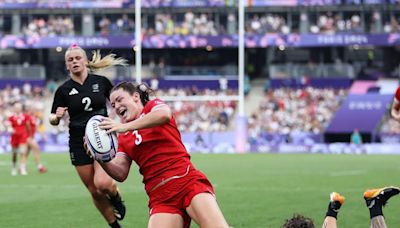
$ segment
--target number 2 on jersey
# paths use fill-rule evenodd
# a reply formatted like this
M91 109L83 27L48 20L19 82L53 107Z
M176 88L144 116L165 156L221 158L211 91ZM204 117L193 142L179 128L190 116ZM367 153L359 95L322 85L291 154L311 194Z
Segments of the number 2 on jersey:
M93 109L94 108L90 107L91 103L91 99L88 97L84 97L82 100L82 104L85 104L84 111L92 111Z
M136 138L135 141L135 145L139 145L142 141L142 137L139 133L138 130L136 130L131 133L136 136L134 137Z

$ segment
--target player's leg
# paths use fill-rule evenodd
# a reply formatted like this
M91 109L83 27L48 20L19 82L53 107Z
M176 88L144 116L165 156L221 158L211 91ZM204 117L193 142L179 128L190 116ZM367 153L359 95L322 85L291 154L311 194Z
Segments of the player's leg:
M328 216L326 217L325 217L322 227L325 228L336 228L337 226L337 218Z
M26 166L27 162L27 148L28 148L26 143L22 143L24 144L20 144L19 147L20 152L19 152L21 157L20 162L20 171L21 175L28 175Z
M32 137L31 136L28 140L28 146L30 150L32 150L34 157L35 162L37 166L38 171L39 173L43 173L47 172L47 170L43 165L41 162L40 155L40 148L38 144L34 138Z
M371 223L370 228L387 228L387 226L384 218L381 214L380 216L376 216L371 219Z
M376 189L367 190L364 194L364 198L366 202L366 204L369 209L371 221L371 228L386 228L387 226L384 219L383 214L382 208L386 205L387 202L391 197L400 193L400 188L391 186L392 187L387 187Z
M185 209L189 215L200 227L205 228L227 228L229 227L218 205L214 195L205 192L195 195L192 199L190 205Z
M184 228L184 220L181 215L177 214L165 213L157 213L152 215L151 214L148 224L148 228Z
M109 199L114 209L114 212L115 216L118 220L122 220L124 218L126 210L124 203L122 200L121 195L118 188L116 183L103 169L98 162L94 162L94 184L98 190L99 191L108 196Z
M344 203L345 202L345 198L341 195L339 193L333 192L330 195L330 202L329 202L327 211L326 216L324 222L322 226L324 228L336 228L337 226L337 215L339 211L339 210Z
M17 161L18 151L18 147L14 146L12 146L12 152L11 150L12 156L12 161L11 174L12 176L16 176L18 172L17 169Z
M99 191L96 187L94 183L94 176L95 172L93 164L87 164L85 165L75 166L76 169L82 181L86 187L89 191L92 197L94 203L102 215L111 227L120 227L114 215L113 209L111 204L108 198L107 199L107 195ZM111 224L116 224L117 225L113 225Z

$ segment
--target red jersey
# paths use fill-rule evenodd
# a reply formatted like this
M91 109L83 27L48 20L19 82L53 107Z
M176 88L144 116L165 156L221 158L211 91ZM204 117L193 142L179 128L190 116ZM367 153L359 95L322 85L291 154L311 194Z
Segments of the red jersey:
M178 131L174 116L168 123L151 128L132 131L126 132L128 133L119 134L118 139L118 151L126 153L129 157L137 163L140 172L143 176L143 182L145 185L146 192L149 193L152 188L163 180L176 175L181 175L187 172L188 165L192 165L190 161L190 156L187 152L182 142L180 132ZM152 109L158 105L166 105L161 99L153 99L146 104L143 109L140 118L149 113Z
M400 87L398 87L395 94L395 98L399 101L400 101Z
M13 114L15 115L10 116L9 119L8 119L11 124L13 131L12 135L23 135L28 134L28 132L27 125L28 125L30 120L29 116L25 114L21 114L17 115Z

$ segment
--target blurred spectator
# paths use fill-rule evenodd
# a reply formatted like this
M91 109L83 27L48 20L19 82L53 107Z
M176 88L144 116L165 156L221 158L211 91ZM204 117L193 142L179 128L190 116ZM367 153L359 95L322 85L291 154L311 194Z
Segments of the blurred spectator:
M389 21L384 22L384 24L383 29L385 33L395 33L400 32L400 29L399 22L396 18L395 16L391 16Z
M42 37L46 36L67 35L74 35L74 25L72 20L70 16L50 16L47 20L41 17L35 18L27 24L23 25L22 29L22 33L27 36L38 36Z
M121 17L103 16L97 23L97 32L101 35L105 36L112 35L120 35L133 33L134 29L134 21L130 18L129 18L127 14L123 14Z
M311 33L322 34L334 34L340 32L347 32L358 33L363 32L363 28L362 28L360 15L356 14L357 13L353 14L348 17L341 18L338 14L333 14L332 12L329 12L318 15L315 23L311 24L309 29Z
M57 84L54 80L50 79L47 83L46 86L46 90L51 94L53 94L56 90L58 85Z
M286 25L286 21L285 18L279 15L273 14L268 14L261 17L258 16L260 15L255 14L252 18L247 21L246 28L247 33L256 34L277 33L287 34L290 33L290 28Z
M4 30L4 18L1 14L0 16L0 35L3 34Z
M219 86L221 91L225 92L228 88L228 81L226 77L224 76L223 76L219 78Z
M354 130L351 135L350 139L350 143L356 145L361 145L363 142L362 137L358 129L354 129Z
M227 19L227 27L226 32L227 30L227 34L236 34L237 32L237 22L235 14L231 13L229 13Z
M218 35L218 33L211 14L210 15L203 13L199 14L195 14L191 11L189 11L184 14L184 21L173 21L171 14L159 13L155 15L155 20L154 27L150 26L147 30L148 35L153 35L151 31L153 31L157 34L174 35L172 34L187 35Z
M100 29L100 34L103 35L109 35L110 30L111 22L105 15L99 22L98 25Z
M150 88L154 91L158 90L159 82L157 78L157 76L153 76L150 82Z
M338 21L337 15L335 15L330 12L328 12L328 13L320 15L317 20L316 22L317 23L310 26L310 31L313 33L329 34L333 34L335 33L337 28L336 29L337 19Z
M370 33L381 33L382 31L382 23L381 16L380 12L376 11L372 13L370 21Z

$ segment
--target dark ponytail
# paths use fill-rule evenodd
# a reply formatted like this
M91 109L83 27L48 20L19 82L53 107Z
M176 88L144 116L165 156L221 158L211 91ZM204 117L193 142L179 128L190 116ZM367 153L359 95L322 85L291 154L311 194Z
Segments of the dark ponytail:
M122 89L132 95L136 92L139 93L141 101L144 107L150 100L149 95L155 92L144 83L139 84L130 82L122 82L113 87L113 88L111 91L111 93L119 89Z

